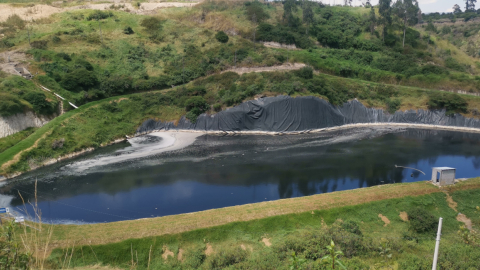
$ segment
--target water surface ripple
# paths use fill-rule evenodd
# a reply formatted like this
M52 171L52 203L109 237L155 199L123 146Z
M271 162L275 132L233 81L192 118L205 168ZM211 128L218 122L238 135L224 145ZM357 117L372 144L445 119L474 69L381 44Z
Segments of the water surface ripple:
M372 186L381 184L427 180L431 178L431 166L448 166L457 168L457 178L480 176L480 135L460 132L376 127L355 129L318 134L288 135L283 136L259 135L226 136L206 135L198 137L194 143L186 148L145 157L135 153L154 148L165 141L148 136L137 139L132 145L124 143L107 147L78 158L39 169L0 185L0 206L8 206L20 213L31 212L31 207L24 208L19 192L25 201L34 202L35 179L38 180L38 203L44 221L59 223L80 223L107 222L177 214L230 206ZM423 170L427 175L409 169L395 168L395 164ZM105 165L95 160L109 160ZM126 158L121 155L129 155L141 158ZM118 162L110 162L117 157Z

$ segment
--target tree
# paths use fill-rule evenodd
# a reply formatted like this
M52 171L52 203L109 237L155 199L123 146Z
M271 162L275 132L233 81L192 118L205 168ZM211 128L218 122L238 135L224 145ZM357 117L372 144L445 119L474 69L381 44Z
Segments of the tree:
M383 40L385 43L385 37L387 33L387 26L391 25L392 21L391 12L392 11L391 6L391 0L379 0L379 13L381 17L381 20L380 20L383 25L383 33L382 38L383 36Z
M312 7L311 8L310 4L304 4L303 9L303 22L307 24L306 31L307 36L308 34L309 25L313 23L314 21L314 15Z
M344 0L344 6L351 6L352 4L352 0Z
M289 27L290 25L290 19L292 16L293 12L297 11L296 0L286 0L284 3L284 12L283 17L284 21L286 18L288 21Z
M254 14L255 16L257 21L260 22L264 21L265 19L269 18L269 17L268 13L265 12L263 8L263 4L257 1L252 1L254 2L246 2L245 4L246 8L246 12L247 18L251 20L253 17Z
M371 6L370 9L371 9L369 15L370 27L370 31L373 36L375 29L375 28L377 21L375 10L373 6Z
M475 4L477 0L465 0L466 3L465 12L475 12Z
M370 1L371 0L367 0L364 6L366 7L364 8L369 8L373 7L373 6Z
M462 13L462 12L459 5L457 4L456 3L453 7L453 12L454 14L458 14Z
M405 42L406 30L407 26L413 25L417 23L418 21L418 16L417 18L419 8L417 0L398 0L398 1L394 3L393 8L395 15L403 21L403 47L405 46Z

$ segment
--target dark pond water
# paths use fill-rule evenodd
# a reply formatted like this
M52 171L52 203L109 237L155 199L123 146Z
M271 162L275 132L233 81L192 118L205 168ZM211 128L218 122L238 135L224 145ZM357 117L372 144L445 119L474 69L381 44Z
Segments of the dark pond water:
M44 221L63 223L104 222L170 215L223 207L365 187L381 184L427 180L431 178L431 167L446 166L457 168L457 178L480 176L480 134L412 129L400 129L364 128L318 134L279 136L256 136L248 135L223 137L210 135L199 136L195 143L181 150L132 159L122 159L125 153L144 152L161 144L163 140L149 136L141 138L134 148L127 143L111 146L74 160L42 168L0 185L0 207L8 206L20 213L31 212L31 207L24 208L19 192L25 201L34 201L35 180L37 180L38 204ZM116 163L103 164L97 161L99 157L123 161ZM395 168L395 165L412 167L424 171L426 175L410 169Z

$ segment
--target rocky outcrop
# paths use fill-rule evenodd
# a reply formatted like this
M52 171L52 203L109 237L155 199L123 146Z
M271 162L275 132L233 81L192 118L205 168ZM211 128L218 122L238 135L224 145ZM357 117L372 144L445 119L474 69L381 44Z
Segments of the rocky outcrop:
M405 126L425 126L446 127L468 129L480 129L480 119L467 118L459 114L447 116L445 110L418 110L398 111L392 114L380 109L366 107L356 99L339 106L335 106L324 100L314 97L300 97L294 98L287 96L277 96L258 99L246 102L213 115L201 114L194 124L183 117L178 123L147 120L137 129L137 133L145 133L156 130L184 130L207 131L240 132L295 132L364 124L374 125L379 124L391 124L396 123Z
M56 115L49 116L37 115L29 111L25 113L20 113L10 116L4 117L0 116L0 138L8 136L23 130L30 127L40 127L44 125L54 118Z

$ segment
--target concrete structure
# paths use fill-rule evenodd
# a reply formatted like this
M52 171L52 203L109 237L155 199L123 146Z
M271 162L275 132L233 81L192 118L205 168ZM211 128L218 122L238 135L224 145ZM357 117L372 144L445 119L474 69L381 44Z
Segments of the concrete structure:
M447 185L451 185L455 183L455 178L456 170L455 168L445 167L434 167L432 170L432 177L431 179L434 184L441 186Z

